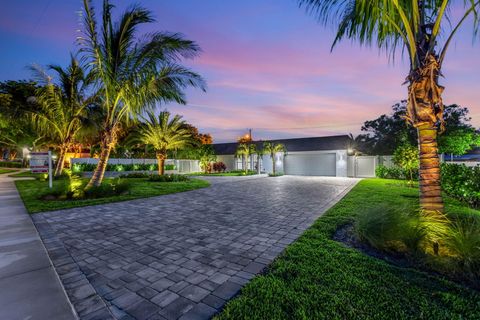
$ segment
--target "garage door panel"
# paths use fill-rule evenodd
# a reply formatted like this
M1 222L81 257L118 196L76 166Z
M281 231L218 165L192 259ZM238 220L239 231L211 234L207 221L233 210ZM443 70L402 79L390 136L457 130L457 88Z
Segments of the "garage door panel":
M336 153L328 153L326 154L287 154L284 164L285 168L285 174L296 175L330 176L336 176Z

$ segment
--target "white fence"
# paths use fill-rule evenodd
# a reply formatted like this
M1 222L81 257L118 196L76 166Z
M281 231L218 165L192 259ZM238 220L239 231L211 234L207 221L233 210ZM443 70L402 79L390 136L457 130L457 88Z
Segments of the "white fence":
M188 173L199 172L201 171L199 162L198 160L178 159L165 159L165 165L175 165L176 169L171 171L177 173ZM122 165L145 164L157 164L157 159L134 159L114 158L110 158L107 163L115 165L118 164ZM71 164L97 164L99 160L96 158L71 158Z

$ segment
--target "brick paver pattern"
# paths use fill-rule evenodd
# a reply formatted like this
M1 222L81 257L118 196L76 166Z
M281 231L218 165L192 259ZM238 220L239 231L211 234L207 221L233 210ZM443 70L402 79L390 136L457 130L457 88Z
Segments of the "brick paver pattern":
M146 199L37 214L34 219L70 298L82 319L207 319L219 311L227 301L237 294L243 285L259 273L323 213L358 181L353 179L283 176L285 177L246 179L212 179L212 186L204 189Z

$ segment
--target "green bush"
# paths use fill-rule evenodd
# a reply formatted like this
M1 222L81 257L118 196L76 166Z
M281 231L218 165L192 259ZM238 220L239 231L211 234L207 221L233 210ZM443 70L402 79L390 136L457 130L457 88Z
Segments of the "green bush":
M365 241L375 248L385 251L410 253L415 254L421 251L421 245L426 237L426 231L421 222L420 216L417 211L405 208L399 208L383 205L360 212L355 219L355 231L360 240Z
M443 190L449 195L476 208L480 207L480 166L468 167L464 165L443 163L441 166L441 182Z
M189 177L185 175L175 174L167 174L165 175L150 175L149 180L149 181L156 182L181 182L188 181L189 179Z
M0 167L13 168L22 168L22 162L14 161L0 161Z
M133 172L135 173L131 173L120 175L120 178L149 178L150 176L150 174L141 172Z
M450 267L451 265L455 272L460 272L474 279L480 280L480 216L466 215L456 217L452 222L445 240L445 245L452 255Z
M378 178L389 179L402 179L402 180L406 178L404 170L402 168L394 166L393 167L389 167L382 165L378 165L375 171L376 175Z
M381 251L392 253L401 253L406 257L410 257L422 265L428 266L433 270L461 279L471 279L480 280L480 216L463 214L459 215L449 214L451 221L424 214L417 210L380 205L380 206L363 211L355 217L354 228L356 234L360 241L364 242Z
M106 171L115 171L119 172L124 171L158 171L158 164L107 164ZM77 163L72 165L72 171L77 173L84 172L90 172L94 171L97 165L95 164ZM170 164L164 166L164 170L175 170L177 166Z
M95 199L99 198L110 197L127 193L130 189L130 185L128 181L120 179L116 179L112 181L105 181L99 186L94 186L84 190L83 197L86 199Z

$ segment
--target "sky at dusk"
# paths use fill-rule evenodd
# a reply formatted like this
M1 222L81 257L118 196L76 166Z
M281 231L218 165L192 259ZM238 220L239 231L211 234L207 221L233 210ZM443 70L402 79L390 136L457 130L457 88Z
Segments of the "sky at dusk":
M163 31L181 32L188 38L197 42L204 51L199 58L185 63L207 79L208 89L206 93L196 90L187 90L188 105L183 106L172 104L160 107L182 115L203 132L212 133L215 142L233 141L252 127L254 139L283 138L358 133L363 122L391 111L391 105L406 97L406 87L402 85L408 70L407 66L399 57L394 63L389 63L385 55L374 48L362 48L346 40L330 53L330 48L334 35L333 29L319 25L298 6L296 0L246 0L242 1L210 0L140 0L140 4L153 11L157 21L141 31ZM80 26L78 13L82 8L81 0L17 0L13 1L1 0L0 23L0 81L27 79L29 74L25 67L33 63L44 65L52 63L67 65L70 51L77 51L75 40ZM447 104L456 103L469 108L475 126L480 126L480 43L472 38L471 25L467 24L460 31L447 56L443 71L445 78L440 81L446 88L443 101ZM120 13L130 1L113 1ZM101 6L95 1L99 17Z

